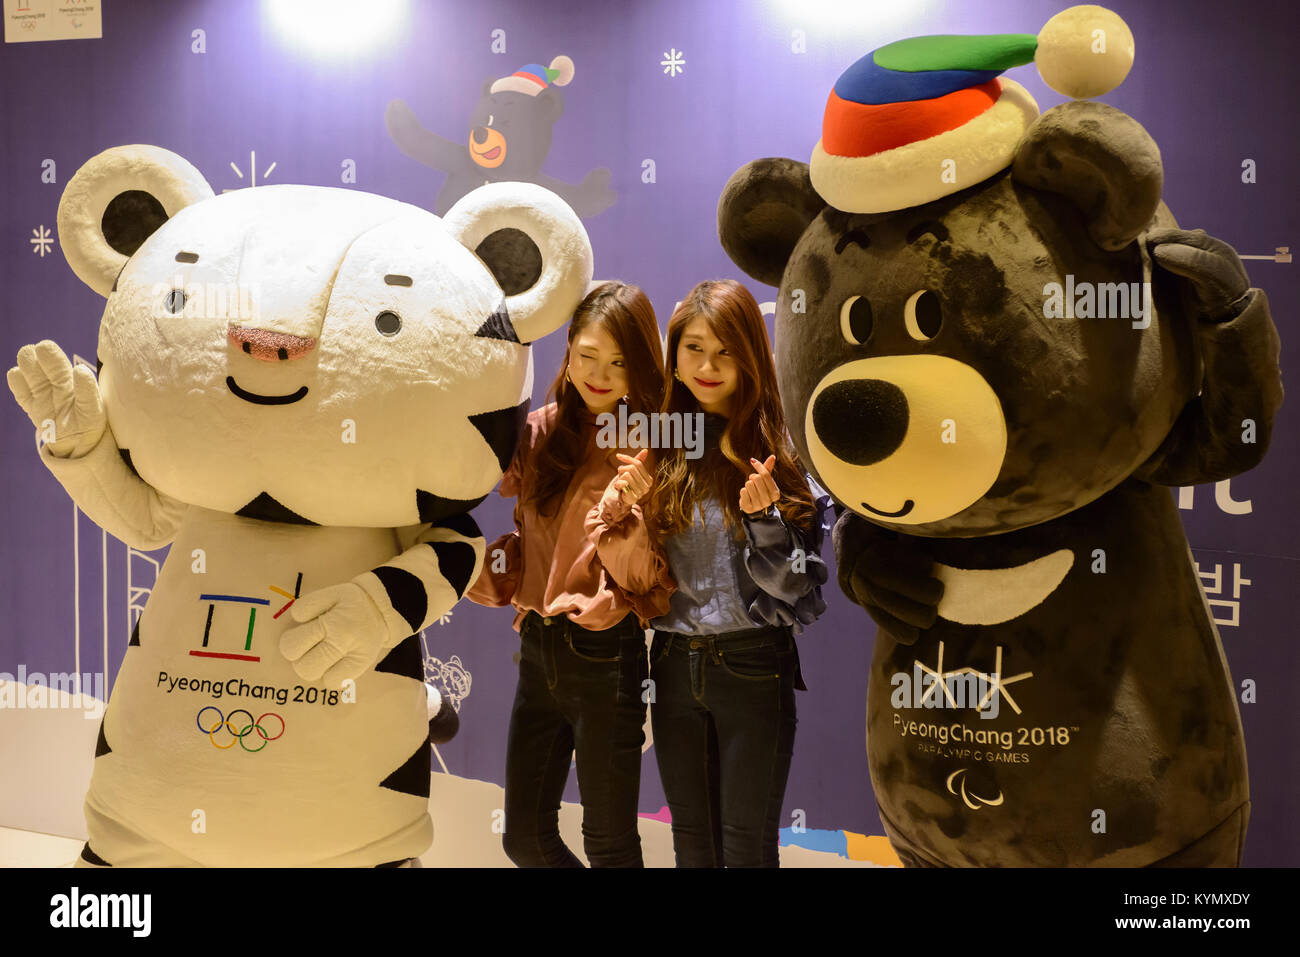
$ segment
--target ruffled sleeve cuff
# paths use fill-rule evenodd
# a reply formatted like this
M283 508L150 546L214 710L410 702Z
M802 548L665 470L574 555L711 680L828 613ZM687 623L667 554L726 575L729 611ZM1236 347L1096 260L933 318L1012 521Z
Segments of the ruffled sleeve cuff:
M814 484L809 483L815 494L813 522L806 530L789 525L773 505L765 514L744 516L743 523L747 541L744 553L745 565L758 588L758 593L749 609L750 618L759 624L791 626L796 634L822 614L827 606L821 596L821 587L828 580L828 569L820 554L825 532L825 517L831 498Z
M676 584L662 551L653 541L639 505L626 505L617 490L607 489L599 502L589 510L584 529L596 548L597 555L603 567L607 585L623 597L643 622L667 612Z

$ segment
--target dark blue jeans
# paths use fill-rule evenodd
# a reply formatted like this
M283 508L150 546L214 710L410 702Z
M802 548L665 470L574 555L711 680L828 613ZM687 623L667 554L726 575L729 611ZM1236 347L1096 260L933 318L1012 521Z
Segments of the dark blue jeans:
M796 721L794 693L799 672L797 652L789 628L767 628L714 637L655 632L650 655L654 694L651 711L655 753L671 815L676 864L680 867L777 867L780 818L792 755Z
M634 615L605 631L590 631L573 624L567 617L545 618L530 612L521 624L522 645L517 689L510 720L506 762L504 850L519 867L581 867L581 863L564 843L558 830L558 814L572 756L575 760L583 814L582 830L586 855L593 867L643 867L637 812L646 707L642 692L648 669L644 633Z

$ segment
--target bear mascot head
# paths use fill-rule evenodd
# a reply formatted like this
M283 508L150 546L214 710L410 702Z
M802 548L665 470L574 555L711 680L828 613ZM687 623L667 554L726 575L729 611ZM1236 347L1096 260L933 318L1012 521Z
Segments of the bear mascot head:
M1181 230L1161 200L1162 166L1158 147L1136 120L1108 105L1079 99L1044 112L1003 70L1034 60L1048 85L1072 97L1099 96L1123 80L1133 60L1132 34L1112 12L1088 5L1058 13L1038 35L916 37L885 46L860 59L835 83L810 165L782 158L753 161L730 178L719 203L719 234L730 257L752 277L778 287L775 350L784 407L800 457L842 510L834 535L841 588L881 625L868 686L868 759L881 819L903 862L916 865L1116 865L1238 863L1249 806L1242 733L1230 678L1167 486L1217 481L1253 467L1264 454L1280 395L1277 340L1263 291L1251 288L1234 250L1200 231Z
M470 115L468 136L458 141L447 139L422 126L413 109L401 100L392 100L385 111L385 124L395 144L404 154L433 169L447 174L433 207L441 215L471 190L488 182L521 181L539 184L559 195L582 218L598 215L614 202L617 194L610 188L610 171L606 168L593 169L577 184L565 182L541 172L553 141L554 126L564 111L564 98L559 88L572 82L576 70L571 58L560 54L547 65L528 63L508 75L486 81L481 94Z
M455 714L425 688L419 632L455 605L483 563L483 538L468 512L496 486L513 455L532 392L531 342L563 325L581 299L593 273L590 243L577 216L551 192L531 184L493 184L470 193L443 217L381 196L338 188L266 185L215 195L198 171L178 155L148 145L109 149L84 165L65 188L58 215L59 239L75 274L107 300L98 334L98 370L75 365L50 341L23 348L8 383L38 429L41 459L90 518L136 549L172 545L127 648L101 728L86 813L90 838L83 860L116 865L378 865L416 857L430 845L428 738L454 730ZM191 828L194 808L204 808L205 828Z

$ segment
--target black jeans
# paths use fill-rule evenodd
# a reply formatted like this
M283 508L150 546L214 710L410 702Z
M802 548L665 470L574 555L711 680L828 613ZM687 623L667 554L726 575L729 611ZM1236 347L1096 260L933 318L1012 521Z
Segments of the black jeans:
M779 867L778 844L781 811L792 757L796 720L794 693L799 672L797 651L789 628L767 628L710 637L655 632L651 652L653 689L651 715L655 753L671 815L676 864L680 867Z
M646 706L642 693L648 670L644 633L634 615L605 631L591 631L573 624L567 617L544 618L531 611L521 624L522 649L507 746L504 850L519 867L581 867L581 863L563 842L558 829L558 814L572 754L575 758L583 813L582 831L586 856L593 867L643 867L637 812Z

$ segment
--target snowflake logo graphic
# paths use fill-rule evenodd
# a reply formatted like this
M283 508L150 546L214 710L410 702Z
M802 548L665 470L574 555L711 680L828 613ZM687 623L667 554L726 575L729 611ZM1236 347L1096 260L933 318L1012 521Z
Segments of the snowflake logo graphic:
M39 228L33 229L33 238L28 241L33 245L33 252L37 254L42 258L52 249L53 241L52 235L46 226L42 225Z
M250 150L250 157L249 186L257 186L257 171L255 150ZM279 163L274 161L265 169L262 175L263 180L269 178L271 174ZM241 181L245 179L245 175L241 169L236 164L232 160L229 165ZM230 192L230 189L223 189L223 192Z
M952 693L953 680L967 674L974 675L978 680L978 688L988 688L975 707L978 711L988 710L993 699L1000 694L1018 715L1023 713L1006 686L1033 677L1032 671L1006 677L1002 676L1002 646L996 646L994 673L985 673L970 667L945 671L943 667L944 642L940 641L937 666L933 669L914 658L915 667L930 675L933 680L922 696L922 707L926 707L933 692L941 691L951 707L957 708L958 704ZM936 694L933 699L937 706L943 706Z
M450 621L453 614L451 610L448 610L437 619L439 624L446 625Z
M663 54L664 59L660 61L660 65L664 67L663 72L673 77L684 71L685 61L683 51L678 51L674 48L670 48L670 51Z

